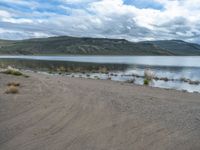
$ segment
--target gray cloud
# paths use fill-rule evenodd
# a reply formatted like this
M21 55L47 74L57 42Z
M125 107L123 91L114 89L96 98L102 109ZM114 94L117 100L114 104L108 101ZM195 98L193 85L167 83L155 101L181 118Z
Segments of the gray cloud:
M193 3L184 3L186 0L180 2L172 3L175 1L165 0L161 2L158 0L154 0L162 4L165 9L163 10L156 10L152 8L141 9L136 7L133 5L125 5L122 0L103 0L97 1L91 0L83 7L71 7L67 5L68 1L63 2L56 6L56 11L50 10L41 11L37 9L43 7L51 9L53 7L48 5L44 6L37 6L37 3L33 3L35 8L30 12L28 11L24 12L20 9L16 9L3 7L0 7L1 14L0 15L0 38L9 39L20 39L36 37L42 37L62 35L81 36L100 37L123 38L134 41L147 40L179 39L181 39L192 42L200 42L199 38L200 34L200 12L197 8L191 9L193 7ZM76 3L80 4L82 0L77 0ZM28 3L22 3L28 5Z

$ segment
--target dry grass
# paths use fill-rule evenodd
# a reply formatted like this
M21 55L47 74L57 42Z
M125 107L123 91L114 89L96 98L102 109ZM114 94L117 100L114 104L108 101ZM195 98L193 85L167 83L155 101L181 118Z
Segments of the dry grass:
M9 85L5 92L7 94L15 94L19 93L19 91L17 87L12 85L10 87Z
M108 74L108 69L105 67L100 67L99 70L100 73L103 73Z
M2 73L16 76L23 76L27 78L30 76L24 74L17 69L16 69L12 67L8 66L8 68L4 71Z
M19 76L24 75L22 73L16 70L13 70L9 69L3 72L3 73L12 75Z
M144 74L145 79L150 80L151 80L155 77L155 73L151 70L149 69L145 69Z
M10 82L6 85L8 86L5 92L7 94L15 94L19 93L18 86L19 88L20 84L19 82Z

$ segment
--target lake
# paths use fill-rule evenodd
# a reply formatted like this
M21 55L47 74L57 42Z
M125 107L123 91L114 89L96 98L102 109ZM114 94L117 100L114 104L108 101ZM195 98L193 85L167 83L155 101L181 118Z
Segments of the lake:
M183 67L200 67L200 56L0 56L0 60L2 58L9 58L35 60L40 60L59 61L70 61L81 62L100 63L106 63L125 64L136 64L143 65L162 66L167 66L178 67L176 66Z
M1 67L5 64L10 65L14 65L15 67L19 67L23 69L37 69L44 72L51 68L68 67L75 68L79 68L79 72L66 73L67 76L80 77L90 78L109 79L117 81L129 82L134 80L134 83L141 85L143 84L144 76L144 70L149 69L154 73L156 78L150 82L150 86L171 89L181 90L185 90L189 92L200 92L200 56L0 56ZM94 69L100 67L107 67L109 72L107 73L101 73L89 70L89 67ZM82 66L83 70L80 69ZM57 72L52 72L55 74Z

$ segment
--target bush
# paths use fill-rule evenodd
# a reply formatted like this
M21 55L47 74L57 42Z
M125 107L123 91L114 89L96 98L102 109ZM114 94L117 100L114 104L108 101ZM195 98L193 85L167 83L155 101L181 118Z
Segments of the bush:
M105 67L100 67L99 70L100 73L103 73L108 74L108 69Z
M144 76L147 80L151 80L155 77L155 73L149 69L146 69L144 72Z
M7 69L9 70L4 71L3 73L12 75L19 76L24 75L22 73L17 70Z
M19 93L18 88L16 86L10 85L12 86L9 86L7 90L4 92L7 94L14 94Z
M144 79L144 85L149 85L149 80L148 79Z
M67 69L63 66L62 66L57 69L61 72L65 72L66 70Z
M29 77L29 76L22 73L17 69L13 68L9 66L6 70L1 73L12 75L19 76L23 76L27 78Z

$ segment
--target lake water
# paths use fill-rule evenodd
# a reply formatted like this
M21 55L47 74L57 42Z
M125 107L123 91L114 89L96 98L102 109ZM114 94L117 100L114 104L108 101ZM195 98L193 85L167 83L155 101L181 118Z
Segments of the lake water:
M98 65L99 64L111 64L120 65L124 64L126 65L125 69L121 70L122 69L116 69L111 72L107 74L99 73L92 73L90 72L86 74L84 73L74 73L67 76L83 77L90 78L110 79L118 81L127 81L134 80L134 84L143 84L144 77L144 70L151 69L154 73L158 80L153 79L151 83L150 81L150 86L170 89L185 90L192 92L200 92L200 83L199 85L200 77L200 56L0 56L0 60L21 60L32 61L41 61L40 64L47 62L55 63L60 62L66 62L70 63L75 62L81 65L85 63L93 65L94 64Z
M135 64L144 65L159 66L163 66L182 67L200 67L200 56L155 56L0 56L0 58L12 58L23 59L42 60L61 61L70 61L81 62L100 63L106 63L125 64Z

